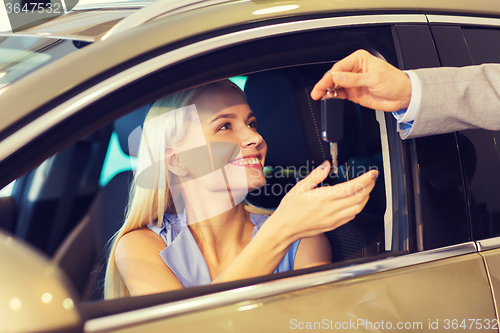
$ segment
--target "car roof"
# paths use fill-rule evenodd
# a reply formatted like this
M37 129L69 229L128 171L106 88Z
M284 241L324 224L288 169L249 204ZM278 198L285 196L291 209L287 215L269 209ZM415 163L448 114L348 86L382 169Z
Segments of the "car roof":
M99 3L91 3L78 5L71 11L67 14L57 17L42 24L27 28L14 33L3 33L3 35L49 36L55 38L60 38L87 41L93 42L99 39L115 25L124 18L129 16L137 11L154 3L154 1L148 0L134 0L130 1Z
M91 42L98 40L117 23L126 17L134 13L138 9L130 9L89 10L83 10L73 11L65 15L60 16L41 25L36 26L13 33L3 33L4 36L43 36L55 38L68 39Z
M129 1L116 1L100 2L84 1L76 5L68 14L57 17L45 23L24 29L16 32L16 35L50 36L56 38L61 38L94 42L98 40L117 24L119 29L112 34L135 27L152 20L159 16L169 16L192 10L226 2L232 2L240 0L164 0L160 1L146 0L131 0ZM131 15L136 13L147 6L148 10L139 12L139 15ZM122 20L130 16L134 17L130 20Z
M270 21L283 22L297 18L305 18L393 13L430 13L454 15L467 15L500 17L500 6L496 0L480 0L472 2L468 0L414 0L410 1L390 0L377 1L367 0L338 1L292 0L285 3L278 0L235 0L228 2L182 12L164 17L159 17L148 23L112 36L108 39L88 46L35 72L0 91L0 102L3 106L0 115L3 121L0 125L0 132L44 104L68 91L69 87L73 87L98 75L107 69L115 67L140 55L165 46L203 34L241 27L258 26ZM29 99L23 97L26 91L33 91Z

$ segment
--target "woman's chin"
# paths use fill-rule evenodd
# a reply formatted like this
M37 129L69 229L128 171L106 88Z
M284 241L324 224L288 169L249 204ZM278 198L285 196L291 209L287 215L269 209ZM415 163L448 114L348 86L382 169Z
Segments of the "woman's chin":
M266 180L265 177L261 177L263 178L255 178L249 179L248 184L248 192L250 192L261 188L266 184Z

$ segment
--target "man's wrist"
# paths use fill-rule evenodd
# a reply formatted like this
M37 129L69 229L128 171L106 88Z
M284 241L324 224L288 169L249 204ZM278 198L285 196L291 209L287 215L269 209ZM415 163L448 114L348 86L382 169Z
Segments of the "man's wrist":
M420 80L418 76L415 72L411 71L405 71L404 73L408 76L411 82L411 98L409 102L407 110L400 110L393 113L394 117L398 120L398 123L409 123L415 120L419 110L421 101L421 84Z

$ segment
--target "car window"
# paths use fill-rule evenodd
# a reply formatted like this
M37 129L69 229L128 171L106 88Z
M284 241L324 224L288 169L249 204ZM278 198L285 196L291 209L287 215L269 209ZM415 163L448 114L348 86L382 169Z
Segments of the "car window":
M77 41L51 38L36 36L38 37L18 36L10 34L8 35L0 35L0 89L18 80L24 76L56 60L77 50L88 42L82 44Z
M31 181L31 186L26 187L23 219L30 222L17 227L16 234L50 254L66 273L84 301L102 300L104 269L109 240L124 221L130 185L134 179L133 167L123 155L128 146L128 137L141 121L130 128L128 134L120 135L116 123L141 112L144 120L145 108L156 100L182 90L229 77L244 90L250 106L257 116L259 129L269 143L270 150L265 169L266 185L247 196L253 205L273 211L292 186L325 160L331 160L329 145L319 136L320 116L319 102L310 101L310 89L334 62L360 47L378 51L388 61L395 62L390 26L379 26L369 30L353 28L343 30L306 32L296 35L275 36L245 43L240 43L216 52L210 52L199 57L142 77L115 93L90 105L67 123L63 133L54 128L48 141L38 140L35 144L48 144L76 125L82 131L106 125L83 140L50 158L42 167L27 174L26 179ZM396 155L389 153L397 136L393 117L349 103L344 104L344 139L339 144L339 172L331 175L324 181L323 186L339 184L373 169L381 171L376 186L365 208L356 220L327 234L328 243L332 249L334 264L321 268L313 268L300 272L288 272L256 278L261 281L353 264L351 260L368 261L408 249L406 236L398 231L406 228L407 219L401 212L406 205L406 190L399 192L406 184L398 180L405 176ZM72 243L78 250L78 259L52 244L70 245L79 233L92 240ZM197 287L196 291L174 292L171 297L187 297L193 293L202 294L218 288L229 288L230 285ZM60 228L51 224L62 219L56 216L67 216ZM71 177L60 170L77 170L77 176ZM212 65L201 70L196 69L205 63ZM106 111L114 115L102 119ZM120 113L126 115L110 123ZM77 120L82 115L88 124ZM69 212L60 207L71 207ZM37 223L39 218L43 218L43 223ZM38 191L29 190L38 186ZM394 242L396 232L399 238Z
M7 197L11 196L13 191L14 187L16 181L14 180L6 186L4 188L0 189L0 197Z
M18 217L16 233L20 236L54 257L70 277L84 300L102 299L104 267L108 242L124 221L130 187L137 164L136 157L129 152L135 149L129 145L134 130L141 126L150 105L149 104L114 122L112 133L109 126L47 160L27 176L28 182L20 208L24 211ZM290 189L326 159L331 160L328 144L322 141L315 129L320 123L319 102L313 102L308 95L310 85L330 67L331 63L320 64L267 71L229 78L245 91L251 110L256 114L259 128L269 147L269 153L264 170L266 179L264 186L248 194L248 202L258 208L263 208L267 214L271 213ZM384 156L388 160L387 142L382 140L380 133L385 130L385 119L382 115L347 102L344 107L344 138L339 144L339 169L337 175L332 171L322 185L332 186L354 178L372 169L380 170L379 180L364 210L353 222L326 234L333 254L333 261L339 263L354 259L366 258L385 253L391 246L384 241L392 231L392 212L386 212L387 202L393 200L386 190L388 184L385 179L388 168L383 165ZM54 228L62 228L58 234L60 243L66 238L65 246L71 248L78 245L82 255L87 251L87 257L81 266L87 266L85 274L70 267L72 253L61 250L63 246L54 247ZM86 234L79 234L88 223L89 216L92 220L90 226L96 235L91 243L77 245L76 239ZM61 212L60 204L66 202L72 207L66 216L67 221L60 222L57 217ZM71 176L70 170L80 174ZM43 222L36 221L43 215ZM102 206L107 212L99 212Z
M498 171L500 167L500 151L498 145L500 131L472 130L460 131L459 139L463 166L467 178L469 194L470 213L472 224L472 232L475 240L500 236L500 192L498 184L500 184L500 175ZM486 63L500 63L500 50L499 46L500 38L500 29L470 28L462 28L463 33L472 59L475 65Z
M116 132L113 132L111 136L103 167L100 177L99 184L101 187L106 185L116 174L129 170L135 169L137 163L135 157L126 155L121 148L119 142L118 137Z

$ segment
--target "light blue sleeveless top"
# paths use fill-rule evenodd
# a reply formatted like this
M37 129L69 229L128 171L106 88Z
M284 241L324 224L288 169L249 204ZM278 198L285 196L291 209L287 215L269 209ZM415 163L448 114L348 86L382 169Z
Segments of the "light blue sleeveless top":
M169 214L165 213L162 226L158 227L148 224L148 228L160 236L164 241L167 247L160 252L160 256L176 276L185 288L209 284L211 283L211 279L207 264L191 232L186 223L186 214ZM294 261L296 253L300 240L296 240L292 245L274 272L278 273L293 270ZM269 216L264 215L250 214L250 219L254 226L252 239L257 232Z

